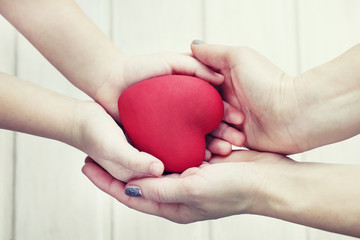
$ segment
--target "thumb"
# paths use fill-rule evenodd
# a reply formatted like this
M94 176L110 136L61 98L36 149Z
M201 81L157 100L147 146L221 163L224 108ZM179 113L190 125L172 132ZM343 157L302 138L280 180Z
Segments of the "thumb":
M225 46L221 45L207 44L200 40L194 40L191 45L191 49L194 57L204 64L209 66L215 69L220 70L225 68L228 67L231 54L233 47Z
M149 200L161 203L182 203L186 200L185 197L188 191L184 183L184 179L177 177L165 176L158 178L144 178L131 181L126 185L125 192L127 196L134 197L142 197Z

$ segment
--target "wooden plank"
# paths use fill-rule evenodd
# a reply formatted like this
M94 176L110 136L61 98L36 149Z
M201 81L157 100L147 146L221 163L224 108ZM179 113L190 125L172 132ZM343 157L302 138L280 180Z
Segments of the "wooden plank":
M174 1L159 0L151 1L142 0L126 1L117 1L113 0L113 39L123 52L129 54L143 54L156 52L169 51L187 52L190 51L190 44L193 39L202 38L203 33L202 24L202 4L200 0L190 1L182 1L178 0Z
M19 134L18 143L16 190L16 220L15 237L19 239L67 239L71 238L82 239L109 239L110 228L109 211L110 200L103 194L90 184L80 171L84 154L64 144L54 141L23 134Z
M13 230L13 189L14 181L13 183L14 163L14 140L15 134L12 132L4 130L0 130L0 160L1 164L0 171L0 239L11 239ZM0 34L1 38L0 45L0 72L5 72L13 75L15 68L15 29L0 15Z
M179 0L173 1L160 0L152 1L141 0L129 1L119 1L113 0L113 38L118 47L126 54L142 54L166 51L173 51L188 52L191 41L196 38L202 38L203 33L202 22L202 1L198 0L194 1L183 1ZM187 225L179 225L166 220L136 212L115 202L114 207L114 239L119 239L124 238L137 240L144 239L209 239L209 225L205 222Z
M205 1L205 41L219 44L252 47L289 74L298 75L297 60L297 45L295 24L295 6L294 1L278 0L268 1L254 0L227 0L225 1Z
M213 226L211 235L214 240L228 239L230 240L247 239L251 240L268 239L275 239L282 240L293 239L297 239L301 240L306 239L306 227L291 223L279 220L261 216L249 215L242 215L238 216L233 216L219 220L212 221L212 226Z
M0 160L1 164L0 173L0 227L0 239L11 239L13 230L13 187L14 183L13 181L14 165L14 157L13 153L14 149L14 133L9 131L0 130Z
M211 239L210 236L209 226L207 222L199 222L185 225L177 224L161 218L140 213L126 207L115 202L114 205L114 230L113 239L122 239L126 236L126 240L137 240L150 239L165 240L172 239L177 240L184 239L188 240L207 239Z
M298 48L296 25L296 6L295 1L279 0L268 1L252 0L229 0L225 1L205 1L205 41L211 43L215 43L227 45L239 45L252 47L289 74L297 75L299 71L297 62L298 58L297 54ZM260 216L241 215L217 220L212 222L212 239L302 239L306 239L306 228L298 225ZM302 159L302 155L297 155L296 159Z
M358 30L358 24L360 21L360 15L358 14L360 7L360 2L355 0L347 1L336 0L328 1L324 0L316 1L305 0L307 1L298 1L299 8L300 52L300 61L301 71L305 71L330 60L339 55L350 48L354 45L360 42L360 33ZM310 151L305 154L305 159L308 161L353 164L359 164L360 148L359 150L360 140L360 135L344 141L326 146ZM334 240L339 239L355 239L353 238L314 229L309 229L309 235L308 239L329 239Z
M19 134L17 141L16 190L16 200L15 235L15 239L111 239L111 227L111 199L92 185L80 170L83 164L85 154L64 144L51 140L23 134ZM87 98L84 94L74 87L31 46L22 36L18 42L18 72L19 76L42 86L74 97ZM108 1L79 1L80 4L96 23L101 22L101 28L109 28L108 14L110 5Z

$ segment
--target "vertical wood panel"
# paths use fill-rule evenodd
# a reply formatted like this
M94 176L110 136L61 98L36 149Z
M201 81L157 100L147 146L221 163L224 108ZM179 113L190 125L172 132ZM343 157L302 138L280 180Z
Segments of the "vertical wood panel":
M296 6L295 1L279 0L268 1L252 0L234 0L218 1L213 0L209 1L205 1L205 25L206 41L212 43L217 43L227 45L243 45L251 47L255 49L288 73L296 75L299 73L298 65L297 61L298 57L297 53L298 49L296 26ZM243 216L234 216L212 222L212 234L214 240L228 239L306 239L306 234L305 227L269 218L257 216L241 215ZM296 155L297 159L301 159L302 155Z
M114 209L115 213L114 220L114 230L113 239L140 240L154 239L159 240L178 240L187 239L185 240L211 239L209 234L208 223L206 222L201 222L185 225L174 223L164 219L154 216L152 216L141 213L120 205L118 202L114 202Z
M215 43L227 45L241 45L248 46L253 48L268 58L282 69L291 74L298 74L297 62L297 47L295 13L295 6L294 1L278 0L267 1L255 0L228 0L222 1L210 0L205 2L205 34L205 40L210 43Z
M114 18L113 25L113 38L115 42L124 53L133 54L143 54L164 51L190 51L190 44L193 39L202 38L203 33L202 24L202 5L200 0L188 1L182 1L178 0L172 1L161 0L149 1L144 0L118 1L113 0L113 14Z
M0 201L0 239L9 240L12 236L13 214L13 189L14 153L13 155L14 147L14 133L9 131L0 130ZM15 64L15 31L7 21L1 16L0 17L0 72L5 72L10 74L14 74Z
M0 161L1 165L0 172L0 238L5 240L11 239L12 234L13 220L13 178L14 164L13 153L14 133L10 132L11 131L0 130Z
M305 1L298 1L299 9L300 45L301 71L305 71L330 60L339 55L350 48L354 45L360 42L360 36L359 27L360 17L359 13L360 9L360 2L355 0L347 1L336 0L326 1L327 0L313 1L307 0ZM308 161L312 161L336 163L359 164L360 148L360 135L345 141L316 149L306 153L305 157ZM354 238L313 229L309 229L309 239L329 239L333 240L354 239Z
M113 38L118 47L125 53L130 54L142 54L165 51L190 51L190 43L194 39L203 37L202 18L202 3L200 0L192 1L183 1L179 0L173 1L160 0L152 1L141 0L125 1L119 1L113 0ZM114 230L113 239L127 239L132 240L155 239L161 240L176 239L209 239L209 228L207 222L184 225L175 224L166 220L136 212L123 206L118 203L114 203Z
M85 154L62 143L55 141L19 133L17 141L16 192L15 239L23 239L109 239L111 231L111 216L110 212L111 202L110 198L92 186L80 170L83 164ZM18 73L21 78L28 80L47 88L72 96L80 98L88 98L74 87L31 46L22 36L18 43ZM95 22L103 29L109 29L109 1L79 1L81 5Z

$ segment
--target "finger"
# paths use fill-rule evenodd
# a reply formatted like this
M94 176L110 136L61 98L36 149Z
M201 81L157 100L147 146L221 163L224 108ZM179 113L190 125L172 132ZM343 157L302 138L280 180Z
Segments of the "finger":
M156 202L142 198L137 198L131 197L125 194L125 184L118 180L114 178L92 160L87 158L86 160L86 164L83 166L82 171L89 179L96 186L103 191L116 199L120 202L124 204L129 207L142 212L159 216L169 217L176 209L175 206L164 204L160 204Z
M164 168L162 162L152 155L139 151L128 143L122 130L110 116L103 110L103 114L99 114L91 118L91 120L86 127L86 134L89 134L83 138L87 141L81 141L79 148L85 152L100 165L110 172L121 171L116 169L122 167L121 172L125 167L127 170L150 175L160 176L162 173ZM110 169L115 167L115 169Z
M212 155L210 151L207 149L205 151L205 155L204 159L205 161L209 161L210 160Z
M91 158L87 157L85 161L85 165L83 166L82 171L84 175L88 177L90 181L94 183L98 188L107 193L111 195L112 192L116 191L120 188L124 189L125 185L113 177L106 171L101 167L94 161Z
M228 123L238 125L243 123L245 119L245 117L243 113L239 110L228 103L224 101L223 100L224 106L224 115L223 120Z
M108 158L114 163L133 171L140 173L153 175L158 176L162 175L164 169L164 165L160 160L153 156L147 153L139 151L126 141L120 128L114 128L116 132L113 136L109 136L110 141L106 142L107 146L106 146L109 150L108 152L113 153ZM109 169L104 166L106 169Z
M163 75L178 74L194 76L198 77L213 84L218 85L222 83L224 79L223 75L219 74L203 64L194 58L188 55L175 53L163 53L156 55L146 55L140 56L128 57L125 68L128 69L127 72L134 72L133 66L136 66L137 69L142 69L142 71L137 71L137 76L131 75L125 75L125 79L127 79L129 87L130 86L140 81L138 79L146 79Z
M219 85L224 81L224 76L214 71L197 60L191 56L185 54L181 55L173 53L169 53L164 55L164 56L172 70L172 74L177 74L192 75L200 78L212 84Z
M191 194L186 186L187 186L186 178L178 177L168 177L164 176L159 178L147 178L139 179L131 181L127 184L126 189L132 189L132 191L140 191L143 198L153 201L161 203L182 203L187 200L188 196Z
M206 136L207 148L211 153L219 155L228 155L230 154L232 150L232 146L229 142L216 138L214 138L212 137L208 135Z
M231 144L239 147L243 145L245 141L245 136L243 133L236 129L223 122L219 124L217 128L210 133L210 135L216 138L221 139L230 143Z
M191 45L191 49L193 54L198 60L206 65L207 65L218 70L224 69L224 68L228 67L229 63L228 55L229 57L233 48L231 47L219 45L207 44L203 43L205 42L194 40Z
M87 156L85 159L85 164L88 163L96 163L94 160Z
M128 158L124 166L131 170L135 171L139 173L149 174L155 176L160 176L163 174L164 170L164 166L162 162L153 156L145 152L141 152L134 148L132 148L125 157Z

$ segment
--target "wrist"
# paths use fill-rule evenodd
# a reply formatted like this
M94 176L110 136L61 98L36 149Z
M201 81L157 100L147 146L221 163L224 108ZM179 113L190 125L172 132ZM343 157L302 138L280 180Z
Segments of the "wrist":
M117 105L118 99L122 92L127 88L124 78L123 74L124 70L123 70L125 62L125 57L119 54L118 56L114 56L113 61L108 61L103 65L105 65L102 72L104 74L98 79L102 79L97 84L97 86L92 93L89 94L89 96L102 106L112 117L118 121L120 121L118 114L118 107Z
M87 148L89 143L93 136L88 136L93 132L89 130L89 122L93 119L96 123L96 117L99 111L106 112L99 105L92 101L77 101L73 106L73 123L71 129L71 133L68 138L69 140L68 144L82 151L87 152Z
M290 162L284 165L282 171L272 169L270 174L266 177L269 179L259 192L257 200L252 209L251 213L275 218L329 231L359 236L359 222L358 218L360 209L358 203L359 195L358 186L353 184L358 181L360 168L356 166L331 164Z
M296 83L298 100L301 111L299 113L299 119L293 123L299 131L302 132L302 142L308 143L305 150L336 142L341 141L360 133L360 125L357 119L360 114L360 70L358 67L357 59L360 54L360 45L357 45L336 59L305 72L296 79Z
M253 199L252 203L247 210L246 213L273 217L278 217L278 212L281 212L291 207L293 195L291 194L293 190L290 183L290 193L288 185L291 178L288 172L296 162L295 162L285 156L269 153L259 155L259 162L255 162L252 167L255 169L251 172L257 173L254 178L258 181L255 185L255 190L253 193Z

